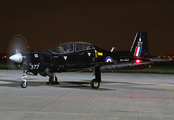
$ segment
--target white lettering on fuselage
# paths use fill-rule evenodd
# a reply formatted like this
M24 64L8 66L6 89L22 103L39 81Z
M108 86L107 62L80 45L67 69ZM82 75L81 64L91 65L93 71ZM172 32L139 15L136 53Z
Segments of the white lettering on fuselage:
M31 64L30 62L30 68L31 70L36 69L38 69L40 65L40 63L36 64Z
M129 59L120 59L120 61L129 61Z

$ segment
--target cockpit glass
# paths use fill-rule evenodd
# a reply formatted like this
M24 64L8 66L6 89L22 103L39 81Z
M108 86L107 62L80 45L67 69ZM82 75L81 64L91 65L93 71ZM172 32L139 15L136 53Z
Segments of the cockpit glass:
M93 45L89 43L81 42L76 42L75 47L75 51L88 50L92 49L93 47Z
M64 43L59 45L52 48L51 51L57 53L61 54L65 53L69 53L73 52L74 48L73 43L71 42L69 43Z
M83 42L75 42L75 44L72 42L68 42L70 43L66 43L60 44L50 49L51 52L60 54L67 53L71 53L75 51L78 51L89 50L93 49L93 45L89 43Z

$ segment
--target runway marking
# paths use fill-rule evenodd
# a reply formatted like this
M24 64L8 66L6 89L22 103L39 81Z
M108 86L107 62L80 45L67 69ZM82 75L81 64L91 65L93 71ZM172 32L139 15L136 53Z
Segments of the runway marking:
M174 90L164 90L167 91L174 91Z
M159 82L160 83L153 83L155 82L151 83L144 83L134 82L134 84L148 84L146 85L150 84L153 85L157 85L170 86L174 86L173 82L172 84L167 84L163 83L163 84Z
M157 81L153 81L153 83L161 83Z
M10 84L14 82L3 81L0 81L0 84Z
M159 85L170 86L174 86L173 84L157 84L155 85Z
M6 72L6 70L0 70L0 72Z

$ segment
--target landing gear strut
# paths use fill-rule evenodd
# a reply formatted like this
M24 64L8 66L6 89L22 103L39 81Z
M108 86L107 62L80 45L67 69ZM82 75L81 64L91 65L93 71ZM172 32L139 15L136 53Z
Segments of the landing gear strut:
M54 76L49 76L49 83L53 84L57 84L57 82L58 84L56 75L52 75Z
M54 84L58 84L57 80L58 82L58 80L55 74L50 72L50 69L48 67L45 71L46 73L49 77L49 83Z
M100 67L98 66L96 66L94 71L95 77L91 82L91 84L90 82L91 88L96 89L98 89L100 85L101 79L101 74Z
M27 76L26 71L24 71L24 73L22 77L21 76L21 80L24 80L21 82L21 86L22 88L26 88L28 85L26 80Z

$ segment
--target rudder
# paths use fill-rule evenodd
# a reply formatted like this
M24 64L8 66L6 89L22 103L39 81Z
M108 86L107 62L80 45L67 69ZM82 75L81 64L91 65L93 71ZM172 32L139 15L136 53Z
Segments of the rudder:
M148 39L147 32L143 31L139 31L139 33L138 31L135 37L134 41L130 50L131 54L135 57L142 57L150 55L149 54L148 43Z

